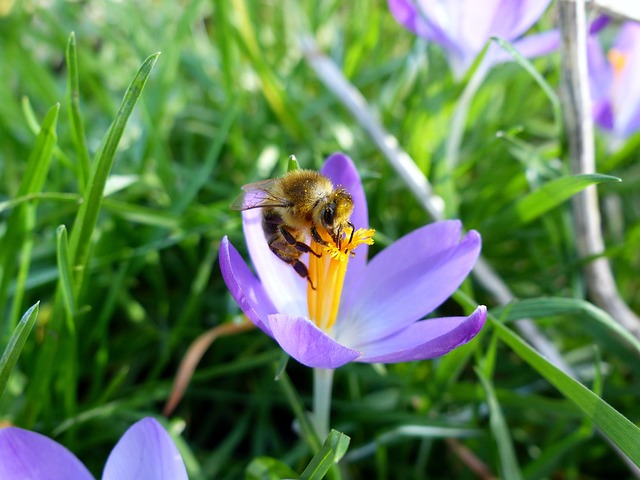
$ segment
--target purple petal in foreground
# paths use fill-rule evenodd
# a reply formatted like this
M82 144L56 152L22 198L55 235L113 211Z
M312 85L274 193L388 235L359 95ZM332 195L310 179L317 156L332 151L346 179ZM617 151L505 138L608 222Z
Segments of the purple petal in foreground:
M251 260L263 287L278 312L294 315L307 315L308 311L306 301L307 281L295 272L292 267L277 257L269 248L262 227L262 209L258 208L251 210L243 211L243 224L245 237ZM308 253L301 257L301 261L307 264Z
M430 319L416 322L400 332L388 337L360 347L363 353L362 357L356 361L371 363L394 363L427 359L441 356L466 343L475 337L484 325L486 318L486 306L479 306L470 317L447 317Z
M128 429L113 449L106 463L103 475L103 480L188 480L186 469L183 461L172 439L163 427L154 418L148 417L139 421Z
M259 281L255 277L237 251L225 236L221 243L219 254L219 260L222 276L233 297L242 310L253 323L266 333L272 335L266 322L268 315L276 311L270 300Z
M277 314L269 316L270 327L276 340L287 353L301 363L308 367L334 369L354 360L360 356L360 352L348 348L335 341L308 319L303 317L293 317Z
M93 477L84 465L71 452L61 445L45 436L38 433L14 427L9 427L0 430L0 479L71 480L93 480Z
M364 286L353 299L353 303L345 305L346 317L337 337L344 344L357 348L361 345L394 334L432 311L445 301L462 283L473 267L480 252L481 242L479 234L472 230L460 241L460 223L455 221L431 223L400 239L375 257L367 266Z

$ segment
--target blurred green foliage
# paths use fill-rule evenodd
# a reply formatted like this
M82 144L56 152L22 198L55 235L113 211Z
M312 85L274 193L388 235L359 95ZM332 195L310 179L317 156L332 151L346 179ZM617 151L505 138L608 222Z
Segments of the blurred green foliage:
M113 443L132 422L144 415L159 415L178 365L189 344L206 329L239 319L240 311L227 292L216 262L218 243L225 234L244 252L240 216L227 208L243 184L284 173L288 156L294 153L304 168L318 168L327 155L341 149L354 159L364 180L372 226L379 233L373 251L430 220L369 138L303 60L299 40L310 33L365 97L379 118L428 177L442 164L452 111L464 86L454 83L441 50L417 39L394 22L383 0L252 1L248 0L32 2L0 2L0 335L3 350L24 311L39 300L39 316L0 402L0 419L56 437L98 474ZM332 426L351 437L350 449L340 464L350 478L476 478L458 454L467 447L495 475L520 467L523 478L621 478L630 474L575 407L488 329L480 339L440 360L379 367L353 363L336 371ZM529 222L511 222L504 212L531 191L568 173L565 146L554 127L553 109L544 91L514 62L493 70L471 104L458 167L452 172L464 227L478 229L483 236L483 254L519 298L550 296L585 299L585 290L568 201ZM253 458L277 457L300 474L314 454L298 438L290 405L273 372L281 352L265 334L251 332L218 340L203 359L181 404L165 424L177 437L192 478L241 478ZM538 325L590 387L601 371L604 399L635 423L640 419L637 352L625 346L613 330L591 320L579 309L539 315ZM600 170L624 181L600 185L607 249L621 292L634 310L640 309L640 174L636 148L614 155L598 140ZM155 52L161 53L115 145L86 254L86 268L76 269L78 214L89 197L89 172L106 152L108 131L141 64ZM79 114L73 121L66 54L71 32L75 32ZM311 371L290 360L286 371L305 403L311 395ZM558 54L536 60L533 65L553 88L559 83ZM496 306L494 300L471 279L463 288L479 303ZM505 425L513 442L513 464L504 465L503 450ZM451 300L439 312L460 315L461 308ZM473 365L492 375L481 387ZM500 424L490 423L490 413L498 412ZM85 130L88 159L80 140ZM541 23L551 27L552 14Z

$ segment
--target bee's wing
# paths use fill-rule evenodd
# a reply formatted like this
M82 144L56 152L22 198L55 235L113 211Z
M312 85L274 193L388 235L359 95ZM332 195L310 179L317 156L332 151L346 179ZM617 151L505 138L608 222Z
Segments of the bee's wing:
M255 208L272 207L283 207L289 205L289 202L285 199L277 197L270 192L270 186L274 183L275 179L269 179L248 184L241 187L244 192L233 201L231 205L231 209L241 211Z

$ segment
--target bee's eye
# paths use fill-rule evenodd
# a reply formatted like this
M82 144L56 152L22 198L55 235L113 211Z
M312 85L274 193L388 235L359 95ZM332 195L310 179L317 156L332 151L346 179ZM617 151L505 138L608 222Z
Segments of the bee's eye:
M328 203L324 208L322 212L322 221L325 227L329 227L333 226L334 221L335 217L335 211L336 207L334 203Z

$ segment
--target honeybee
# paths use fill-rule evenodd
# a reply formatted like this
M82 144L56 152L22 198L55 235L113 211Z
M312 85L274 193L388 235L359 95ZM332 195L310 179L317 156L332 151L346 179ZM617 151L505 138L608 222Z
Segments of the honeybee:
M262 207L262 227L270 250L279 258L293 267L300 276L307 279L312 289L316 289L309 277L307 266L299 259L304 252L321 258L321 253L316 252L305 242L309 237L319 244L327 245L320 232L325 231L339 248L342 236L349 228L353 233L354 227L350 220L354 205L351 195L343 188L336 188L328 177L318 172L310 170L293 170L281 177L248 184L241 188L245 192L232 203L231 208L239 211Z

